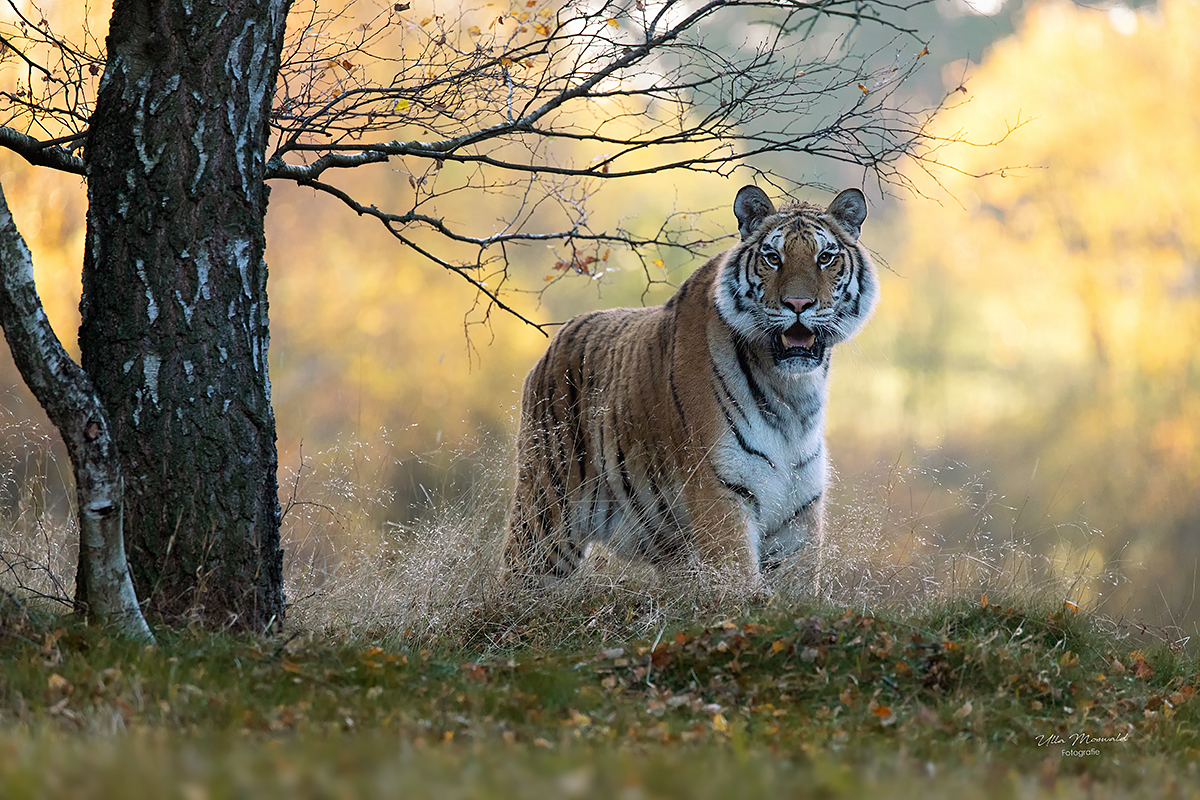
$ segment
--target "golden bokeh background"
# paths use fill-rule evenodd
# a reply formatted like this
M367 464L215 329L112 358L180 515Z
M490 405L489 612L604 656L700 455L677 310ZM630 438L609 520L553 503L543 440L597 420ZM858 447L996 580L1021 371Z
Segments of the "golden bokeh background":
M1200 27L1200 5L1188 0L1165 0L1139 8L1089 9L1065 2L1033 2L1014 12L1015 33L1000 36L972 60L946 61L932 79L952 95L930 130L946 140L933 171L914 161L903 168L916 190L875 198L862 238L881 258L883 301L865 333L836 356L829 427L841 520L874 503L891 522L874 528L897 561L911 557L911 544L962 550L1019 541L1049 569L1079 576L1072 600L1093 604L1112 616L1193 625L1200 612L1192 603L1200 554L1200 218L1200 60L1191 37ZM379 526L420 515L426 493L477 467L476 450L502 451L513 434L521 380L547 343L541 333L497 310L486 317L468 283L415 258L379 227L310 190L276 184L267 220L273 392L283 484L306 458L351 441L372 457L396 496L379 509ZM43 302L60 337L74 353L86 197L81 179L29 168L8 152L0 152L0 180L34 258ZM520 249L507 299L537 322L554 322L593 308L663 300L662 285L647 294L645 265L629 251L613 250L601 277L556 273L554 249ZM674 174L606 185L593 198L593 230L633 219L651 229L678 210L711 210L690 223L710 232L734 230L730 204L739 179ZM0 359L3 457L21 460L19 429L41 419L5 352ZM382 208L403 208L413 200L405 164L360 169L347 186ZM505 200L478 194L438 206L449 219L504 219ZM677 283L696 265L665 253L662 277ZM438 180L456 180L451 164ZM803 199L831 199L814 190Z

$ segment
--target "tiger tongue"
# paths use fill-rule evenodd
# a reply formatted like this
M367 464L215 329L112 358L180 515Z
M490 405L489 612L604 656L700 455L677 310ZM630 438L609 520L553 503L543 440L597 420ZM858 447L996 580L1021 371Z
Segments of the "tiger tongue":
M782 342L785 348L811 348L815 342L815 335L813 331L801 323L798 322L782 333Z

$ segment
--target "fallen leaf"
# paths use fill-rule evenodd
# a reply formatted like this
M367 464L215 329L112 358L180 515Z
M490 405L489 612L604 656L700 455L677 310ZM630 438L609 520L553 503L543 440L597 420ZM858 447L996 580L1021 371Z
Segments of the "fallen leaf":
M953 716L960 719L964 719L972 713L973 707L971 701L967 700L960 709L954 712Z
M888 726L894 723L897 719L890 706L882 705L873 709L872 712L880 721L883 726Z
M460 669L470 679L480 683L486 683L488 679L487 670L485 666L472 662L460 663Z
M722 713L715 713L712 718L712 726L715 731L724 733L728 731L728 724Z

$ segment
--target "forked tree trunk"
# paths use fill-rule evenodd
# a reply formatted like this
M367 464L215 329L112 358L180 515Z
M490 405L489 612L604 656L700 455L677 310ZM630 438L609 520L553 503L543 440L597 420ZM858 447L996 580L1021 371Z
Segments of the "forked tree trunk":
M275 428L267 369L268 325L264 222L268 193L264 183L266 137L289 0L201 2L197 0L115 0L107 45L107 63L85 147L89 202L80 337L83 364L109 414L125 474L125 538L135 583L151 614L171 622L193 615L206 623L259 631L282 619L283 604Z
M123 633L136 639L153 640L139 607L129 575L122 535L122 476L117 450L112 439L106 413L86 373L68 356L48 322L36 290L30 253L16 228L0 186L0 322L19 371L61 435L67 447L75 478L80 538L77 598L81 607L94 621L113 624Z

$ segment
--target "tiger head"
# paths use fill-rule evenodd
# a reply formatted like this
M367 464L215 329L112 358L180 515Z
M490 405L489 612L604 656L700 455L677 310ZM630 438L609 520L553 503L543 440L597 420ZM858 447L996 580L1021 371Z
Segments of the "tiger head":
M736 195L734 206L742 242L730 250L717 279L716 302L719 315L740 335L769 349L776 367L788 372L808 372L828 363L830 347L851 337L865 324L878 298L878 282L868 254L858 241L860 228L867 215L865 197L858 189L843 190L826 209L809 203L796 203L777 211L765 193L755 186L744 186Z

